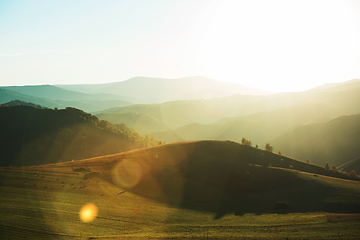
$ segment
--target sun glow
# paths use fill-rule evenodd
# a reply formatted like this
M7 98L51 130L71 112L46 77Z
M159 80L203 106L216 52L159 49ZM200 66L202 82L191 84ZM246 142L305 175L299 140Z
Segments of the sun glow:
M98 210L95 204L91 203L84 205L81 209L79 214L82 221L86 223L93 221L97 216L98 212Z
M290 90L295 91L308 89L324 81L331 82L338 81L351 71L359 56L358 43L360 39L358 27L354 16L346 3L339 1L224 1L220 4L216 4L207 13L212 17L205 17L206 21L201 23L204 30L202 40L199 44L205 75L217 79L225 79L258 88L276 91Z

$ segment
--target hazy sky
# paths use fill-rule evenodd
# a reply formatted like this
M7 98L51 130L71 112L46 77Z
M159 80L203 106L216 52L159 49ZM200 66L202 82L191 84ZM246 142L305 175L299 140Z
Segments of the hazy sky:
M175 78L196 75L201 75L218 80L235 82L256 88L275 91L290 91L303 90L329 82L339 82L360 77L360 0L337 0L262 1L252 0L247 1L235 0L231 1L191 0L112 0L96 1L87 0L65 1L32 1L0 0L0 85L99 83L121 81L136 76Z

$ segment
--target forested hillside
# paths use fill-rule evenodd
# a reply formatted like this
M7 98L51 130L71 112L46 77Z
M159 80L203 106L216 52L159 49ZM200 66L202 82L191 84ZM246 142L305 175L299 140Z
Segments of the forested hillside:
M152 138L142 136L130 128L123 124L115 125L77 109L69 107L65 109L50 109L39 106L35 107L22 105L16 106L10 106L4 104L0 106L0 166L19 166L68 161L109 154L150 146L156 145L160 142Z

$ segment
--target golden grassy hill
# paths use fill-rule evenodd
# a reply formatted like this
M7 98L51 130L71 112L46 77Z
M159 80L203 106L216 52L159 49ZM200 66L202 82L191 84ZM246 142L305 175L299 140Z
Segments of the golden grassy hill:
M0 168L0 239L7 239L164 239L339 239L356 239L360 234L359 221L360 217L359 210L360 189L359 182L337 178L347 176L341 173L336 174L326 171L321 167L305 163L266 151L227 141L205 141L169 144L83 160L18 168ZM88 203L94 204L98 210L96 218L90 222L82 222L79 217L80 209Z
M60 169L85 173L85 179L98 178L106 181L114 186L147 198L180 208L214 212L218 218L227 213L243 214L248 213L305 212L323 211L330 212L360 212L360 184L356 181L351 181L348 174L340 172L334 172L326 170L322 167L303 162L270 152L228 141L201 141L176 143L136 150L124 153L89 159L41 166L37 169L49 170Z

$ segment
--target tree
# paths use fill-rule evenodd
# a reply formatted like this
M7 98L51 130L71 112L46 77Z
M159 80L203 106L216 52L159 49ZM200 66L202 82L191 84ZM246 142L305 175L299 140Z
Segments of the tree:
M106 129L106 128L108 124L108 122L104 120L100 120L97 125L101 128Z
M256 145L255 148L258 149L258 145Z
M279 155L282 155L282 153L280 149L278 152Z
M336 165L334 164L331 166L331 170L334 172L336 172Z
M329 165L330 164L326 163L324 169L326 170L330 170Z
M272 152L273 150L273 148L268 142L265 146L265 150Z
M252 142L251 141L246 139L246 138L243 137L241 141L242 144L248 146L252 146Z
M306 162L307 163L309 164L309 159L307 159Z
M357 175L355 171L353 170L351 170L349 174L350 178L355 180L357 177Z

